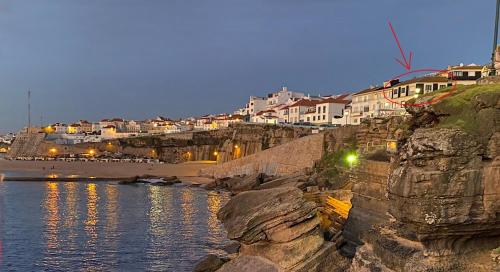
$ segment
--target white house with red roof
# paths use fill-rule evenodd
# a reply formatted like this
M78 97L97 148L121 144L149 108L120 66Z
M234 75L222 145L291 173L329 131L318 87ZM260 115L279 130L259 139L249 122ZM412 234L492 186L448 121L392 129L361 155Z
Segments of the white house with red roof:
M316 106L319 101L322 101L319 99L303 98L288 107L288 122L291 123L307 122L305 114L311 108Z
M254 116L251 117L251 121L254 123L276 124L280 123L279 122L279 119L278 114L275 110L271 109L267 109L269 110L264 110L259 112Z

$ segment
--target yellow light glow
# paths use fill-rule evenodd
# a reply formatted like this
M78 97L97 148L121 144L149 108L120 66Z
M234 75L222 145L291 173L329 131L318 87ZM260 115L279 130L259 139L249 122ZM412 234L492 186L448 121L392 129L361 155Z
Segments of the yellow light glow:
M56 153L57 151L57 149L56 148L53 148L49 149L49 152L52 153Z
M217 150L216 152L215 150L213 154L215 155L213 156L215 156L219 155L218 154Z
M93 156L94 154L95 156L95 150L91 149L90 151L89 149L89 154Z
M234 148L237 149L240 147L238 145L234 145Z

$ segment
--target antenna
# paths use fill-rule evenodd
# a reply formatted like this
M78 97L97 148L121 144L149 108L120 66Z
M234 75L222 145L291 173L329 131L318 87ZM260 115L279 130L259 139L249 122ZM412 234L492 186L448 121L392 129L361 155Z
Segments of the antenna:
M27 131L29 135L31 132L30 127L31 129L31 92L28 88L28 126Z
M492 68L492 75L496 75L495 66L495 59L496 51L498 36L498 28L499 18L500 4L500 0L497 0L496 9L495 25L494 34L493 46L492 59L492 64L491 62Z

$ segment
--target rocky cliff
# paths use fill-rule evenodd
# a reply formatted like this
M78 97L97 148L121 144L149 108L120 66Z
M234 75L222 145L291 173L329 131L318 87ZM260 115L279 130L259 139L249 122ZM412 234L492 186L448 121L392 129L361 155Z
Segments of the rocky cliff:
M442 101L425 107L409 108L412 117L408 123L407 137L403 140L398 153L394 156L386 186L387 220L375 224L361 234L363 244L357 248L352 264L351 271L493 271L499 268L498 263L491 260L492 250L500 246L500 155L499 151L500 115L500 85L466 87L460 90ZM423 97L422 101L429 101L433 96Z

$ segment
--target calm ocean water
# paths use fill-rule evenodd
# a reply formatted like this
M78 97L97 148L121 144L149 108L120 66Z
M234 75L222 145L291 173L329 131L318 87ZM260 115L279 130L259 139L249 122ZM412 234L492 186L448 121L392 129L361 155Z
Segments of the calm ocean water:
M217 212L230 197L226 194L206 191L202 189L177 186L171 187L141 186L126 186L113 183L83 183L27 182L0 182L0 271L191 271L197 260L209 253L221 254L223 245L227 244L226 233L216 217Z

